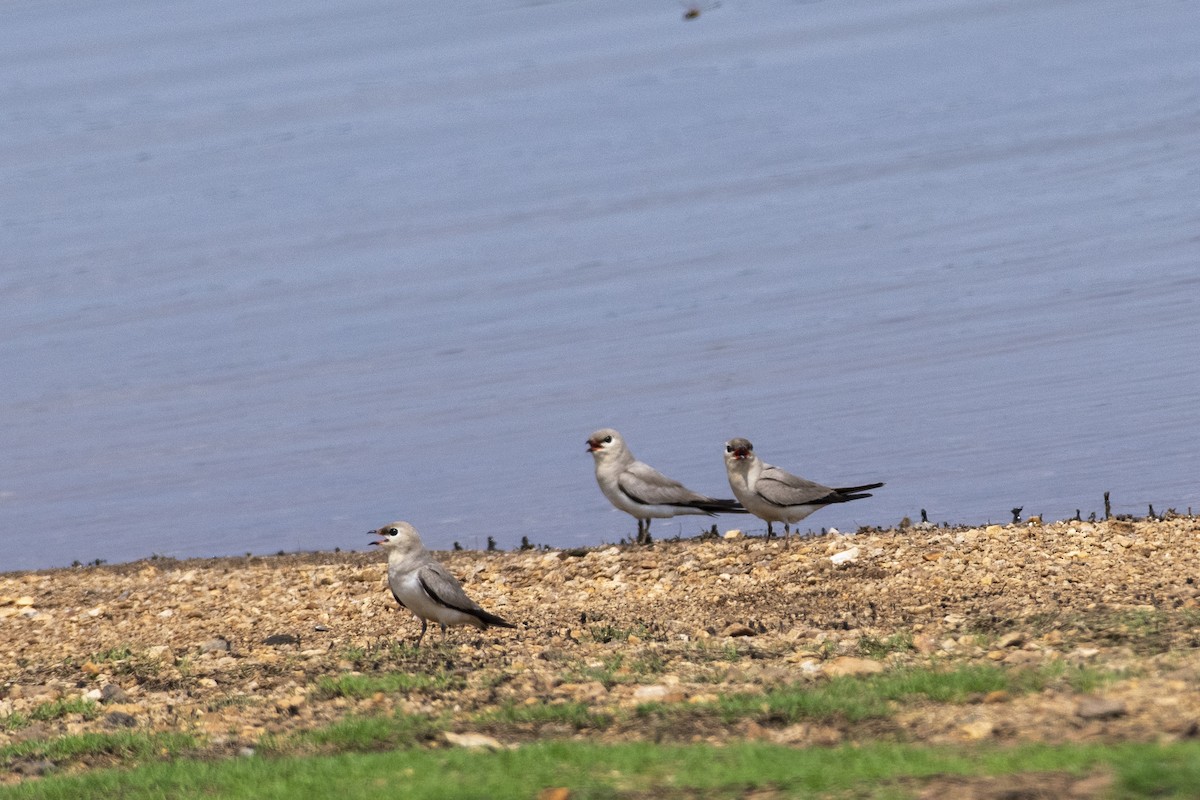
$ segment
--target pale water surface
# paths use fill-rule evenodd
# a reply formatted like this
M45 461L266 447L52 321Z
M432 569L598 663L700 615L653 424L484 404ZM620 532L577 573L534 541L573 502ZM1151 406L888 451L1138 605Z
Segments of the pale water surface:
M700 491L729 496L720 450L729 436L748 436L765 459L826 483L889 482L875 497L811 516L810 527L892 524L925 508L935 521L1006 521L1013 506L1055 518L1102 510L1102 491L1112 490L1116 512L1200 508L1200 21L1193 1L727 0L688 23L671 0L429 2L276 0L195 4L140 0L75 3L15 1L0 10L0 569L43 567L81 561L365 547L367 530L397 517L412 520L432 546L537 543L565 546L617 541L636 527L599 495L583 440L594 427L618 426L639 456ZM703 517L656 521L658 536L698 533Z

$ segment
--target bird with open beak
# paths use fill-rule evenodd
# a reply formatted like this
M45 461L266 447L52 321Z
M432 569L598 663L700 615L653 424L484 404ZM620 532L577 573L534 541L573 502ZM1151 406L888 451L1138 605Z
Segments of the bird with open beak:
M415 646L419 647L431 619L441 626L444 641L447 626L470 625L482 630L491 625L515 629L515 625L485 610L467 596L458 580L442 565L436 561L424 546L415 528L407 522L397 521L368 532L377 539L370 544L382 547L388 554L388 583L395 601L421 621L421 629Z
M726 442L724 458L730 485L735 496L747 511L768 523L768 538L773 536L772 522L783 522L785 527L785 539L790 536L790 526L825 506L870 497L869 490L881 487L884 483L875 483L853 487L831 488L794 475L762 461L754 452L751 442L743 438L735 438Z
M644 463L636 460L617 431L606 427L592 433L587 440L588 450L594 457L596 479L603 494L617 508L635 517L638 521L637 543L648 544L651 540L649 529L651 519L672 517L680 515L714 515L720 513L745 513L745 509L735 500L715 499L695 492Z

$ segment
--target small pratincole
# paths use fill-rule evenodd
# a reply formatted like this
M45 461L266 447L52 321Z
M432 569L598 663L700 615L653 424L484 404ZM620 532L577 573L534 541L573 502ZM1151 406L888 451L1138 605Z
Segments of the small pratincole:
M422 542L415 528L407 522L397 521L368 533L381 538L371 544L379 546L388 552L388 583L395 600L420 620L421 630L415 646L420 647L429 619L441 625L444 640L447 626L470 625L482 630L489 626L513 628L517 626L485 610L467 596L458 580L433 558Z
M720 513L747 513L737 501L730 499L716 499L694 492L646 464L636 460L617 431L606 427L592 433L587 440L588 450L594 456L596 478L602 492L615 507L635 517L638 521L638 544L648 544L651 540L649 530L651 518L668 518L680 515L714 515Z
M735 496L748 512L768 522L768 539L773 535L772 522L785 523L785 540L790 534L790 526L827 505L846 502L872 496L867 490L883 487L884 483L873 483L854 487L831 488L794 475L760 460L753 450L753 445L745 438L735 438L726 442L724 458L730 485Z

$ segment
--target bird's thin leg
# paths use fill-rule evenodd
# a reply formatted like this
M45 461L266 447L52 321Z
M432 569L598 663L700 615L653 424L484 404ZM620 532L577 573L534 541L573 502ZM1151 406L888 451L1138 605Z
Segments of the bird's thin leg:
M643 540L645 530L646 520L638 519L638 530L636 540L639 545Z
M421 618L421 630L416 643L416 648L419 649L427 628L427 621L423 618Z
M652 538L650 532L650 528L651 520L647 519L645 522L644 538L642 539L641 543L647 545L652 542Z
M790 538L790 524L785 522L785 542Z
M772 522L768 520L768 527L767 540L772 539L774 535L773 532Z

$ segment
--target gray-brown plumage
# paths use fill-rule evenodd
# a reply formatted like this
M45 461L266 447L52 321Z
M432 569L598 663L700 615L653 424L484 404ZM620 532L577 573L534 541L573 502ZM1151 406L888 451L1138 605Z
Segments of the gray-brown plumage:
M724 458L730 485L735 496L748 512L768 522L768 538L773 535L772 522L785 523L785 539L790 535L790 526L825 506L870 497L869 490L881 487L884 483L875 483L853 487L831 488L794 475L762 461L753 451L753 445L745 438L735 438L726 442Z
M719 513L746 513L736 500L715 499L695 492L644 463L636 460L617 430L607 428L594 431L587 440L588 448L595 460L595 475L601 491L615 507L635 517L638 521L638 543L650 543L650 520L654 518L668 518L680 515L713 515Z
M415 528L407 522L397 521L369 533L382 538L371 543L388 551L388 580L390 589L397 602L416 616L421 622L421 630L415 646L419 647L427 628L427 620L433 620L440 625L444 637L448 625L469 625L481 629L491 626L515 628L515 625L485 610L467 596L458 580L433 558L422 542Z

